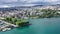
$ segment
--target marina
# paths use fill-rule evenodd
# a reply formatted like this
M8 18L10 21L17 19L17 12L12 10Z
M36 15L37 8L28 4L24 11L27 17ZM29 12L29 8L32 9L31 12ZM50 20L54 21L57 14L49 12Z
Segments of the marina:
M7 27L9 26L18 27L18 26L7 22L0 20L0 29L2 29L2 31L10 30L12 29Z

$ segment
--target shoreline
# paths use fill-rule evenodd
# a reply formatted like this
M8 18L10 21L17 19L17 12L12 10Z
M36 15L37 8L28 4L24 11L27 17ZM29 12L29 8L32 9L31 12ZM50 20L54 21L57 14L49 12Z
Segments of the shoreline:
M19 26L12 24L11 23L0 20L0 22L2 22L6 24L8 24L0 28L0 31L4 31L3 32L13 29L14 28L20 27ZM27 26L28 25L28 21L27 23L22 23L19 25L23 26Z

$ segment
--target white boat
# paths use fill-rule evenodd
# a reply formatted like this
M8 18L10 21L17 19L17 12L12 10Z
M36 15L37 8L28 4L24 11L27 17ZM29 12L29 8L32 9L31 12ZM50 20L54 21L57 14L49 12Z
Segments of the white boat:
M6 31L7 29L6 28L1 31Z

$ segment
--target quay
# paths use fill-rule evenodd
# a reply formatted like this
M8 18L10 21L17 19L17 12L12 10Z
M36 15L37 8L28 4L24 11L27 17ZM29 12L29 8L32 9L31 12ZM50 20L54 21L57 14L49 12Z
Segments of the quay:
M0 19L1 22L7 24L4 26L0 27L1 28L6 28L4 27L11 25L9 26L17 27L19 26L6 22L1 20Z

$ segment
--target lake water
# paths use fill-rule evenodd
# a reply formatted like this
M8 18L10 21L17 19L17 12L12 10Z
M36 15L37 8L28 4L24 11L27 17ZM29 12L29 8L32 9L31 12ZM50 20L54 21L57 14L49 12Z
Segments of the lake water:
M60 34L60 18L43 18L39 19L30 19L30 24L32 25L24 27L20 28L22 27L18 28L15 28L9 31L4 32L0 32L0 34Z

